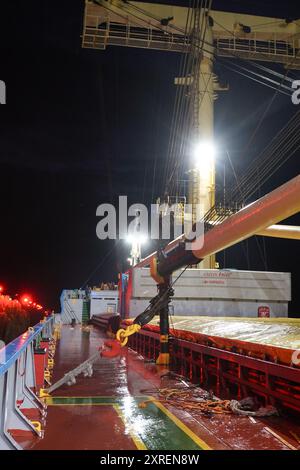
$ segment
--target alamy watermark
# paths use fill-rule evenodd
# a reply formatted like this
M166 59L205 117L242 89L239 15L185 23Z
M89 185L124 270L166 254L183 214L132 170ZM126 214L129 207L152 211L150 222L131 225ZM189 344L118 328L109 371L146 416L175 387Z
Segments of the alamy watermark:
M292 94L292 100L293 104L298 105L300 104L300 80L294 80L292 83L292 87L295 91Z
M0 80L0 104L6 104L6 85L4 81Z
M100 240L111 239L127 239L130 237L134 239L144 236L153 240L157 240L162 239L166 240L175 239L183 235L185 236L185 249L188 250L202 248L204 240L204 225L203 221L204 209L202 204L196 204L192 210L192 204L151 204L150 213L145 205L140 203L133 204L128 207L127 196L119 196L119 204L117 209L113 204L106 203L102 204L97 207L96 215L102 218L97 224L96 231L97 236ZM192 223L193 218L199 222ZM132 218L129 222L128 218Z

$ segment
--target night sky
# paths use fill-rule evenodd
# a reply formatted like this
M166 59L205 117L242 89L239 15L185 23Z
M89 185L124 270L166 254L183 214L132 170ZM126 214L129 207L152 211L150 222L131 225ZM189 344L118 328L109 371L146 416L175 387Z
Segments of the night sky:
M7 104L0 107L1 175L0 193L1 201L1 243L0 282L5 284L10 294L26 291L31 293L46 306L57 308L61 289L97 284L102 280L117 280L117 272L124 267L130 249L123 242L99 241L96 236L96 207L103 202L116 202L119 195L126 194L130 203L141 202L148 204L162 192L161 177L167 150L175 92L173 81L179 70L180 54L111 47L104 51L81 49L81 37L84 2L80 0L49 0L24 2L14 0L1 7L0 77L7 85ZM236 169L242 174L252 160L297 109L288 96L278 95L252 145L245 148L274 91L216 65L215 70L221 80L230 84L230 91L219 95L216 105L215 133L217 141L230 152ZM298 242L267 239L265 243L266 257L262 256L262 238L226 250L225 267L291 271L293 278L293 302L290 309L292 315L300 314L299 266L300 246ZM298 1L236 1L214 0L213 9L286 17L299 18ZM299 173L299 152L261 189L262 194ZM223 267L224 258L221 253L218 259ZM300 224L298 215L291 222ZM282 67L276 67L279 72L286 73ZM300 73L294 71L292 76L299 77ZM156 176L152 173L156 162ZM245 252L248 248L248 262Z

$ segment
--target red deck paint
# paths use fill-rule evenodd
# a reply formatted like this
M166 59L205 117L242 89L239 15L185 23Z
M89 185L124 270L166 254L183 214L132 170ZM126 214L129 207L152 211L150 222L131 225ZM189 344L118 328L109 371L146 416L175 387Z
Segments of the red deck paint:
M72 406L64 407L59 406L55 407L49 407L49 414L44 439L37 440L33 447L36 450L74 450L78 449L85 450L95 450L99 449L104 450L116 449L125 450L135 450L136 448L130 436L126 434L124 425L113 407L109 406Z
M129 430L112 405L60 405L48 407L44 439L35 438L17 439L25 449L137 449ZM94 365L94 375L90 378L79 377L77 384L71 387L65 385L53 393L53 396L78 397L113 397L121 399L145 395L143 390L147 389L154 392L155 387L170 387L176 385L173 380L160 377L167 371L163 368L150 363L145 363L142 357L125 347L120 357L112 359L102 358ZM297 447L297 443L288 435L291 428L299 435L300 427L280 418L269 420L257 420L255 425L246 417L217 415L211 418L166 407L189 429L214 449L287 449L280 441L263 429L266 425L272 428L276 425L288 440ZM57 344L53 381L59 379L63 374L83 361L96 352L105 339L102 332L92 326L89 331L78 326L74 329L64 326L61 339ZM137 425L140 429L147 428L148 423L141 414ZM158 441L162 438L159 425L157 425L154 438Z

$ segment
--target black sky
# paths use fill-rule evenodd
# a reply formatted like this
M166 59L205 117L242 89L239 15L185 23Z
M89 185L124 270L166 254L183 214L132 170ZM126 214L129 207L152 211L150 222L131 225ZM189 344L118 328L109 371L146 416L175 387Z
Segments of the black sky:
M130 201L150 203L152 194L157 195L162 191L160 177L167 149L175 91L173 80L178 73L180 58L178 54L111 47L104 52L81 49L80 40L84 2L80 0L62 0L55 2L49 0L24 2L15 0L1 7L0 78L7 84L7 105L0 107L1 171L1 243L0 282L4 282L12 294L25 290L33 293L46 305L57 306L60 291L64 288L81 286L110 249L111 254L89 281L91 285L101 280L115 279L129 248L120 243L114 251L112 242L100 242L96 237L96 207L103 202L115 202L119 194L127 194ZM230 82L230 91L220 95L216 105L216 136L229 151L238 170L242 173L249 163L296 110L289 97L278 95L250 149L243 151L259 119L272 96L273 91L217 66L216 71L222 81ZM266 240L267 269L293 272L293 301L291 313L300 313L298 262L300 251L299 244L277 240ZM283 17L300 17L298 2L214 0L212 8ZM248 242L250 265L246 264L245 247L238 246L226 251L226 267L263 269L264 265L255 239ZM299 171L299 153L261 190L266 191L296 175ZM156 178L153 183L153 169L155 160L157 164Z

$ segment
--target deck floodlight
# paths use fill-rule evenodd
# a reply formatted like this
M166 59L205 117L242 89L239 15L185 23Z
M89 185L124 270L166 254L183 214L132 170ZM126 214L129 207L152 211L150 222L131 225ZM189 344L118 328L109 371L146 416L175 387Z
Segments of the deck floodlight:
M143 234L136 232L131 234L129 233L126 239L127 242L131 244L135 244L136 243L141 244L145 244L147 241L147 236Z
M194 158L194 162L195 168L203 171L211 169L214 164L216 153L216 148L213 142L209 141L201 141L195 145L193 154Z

